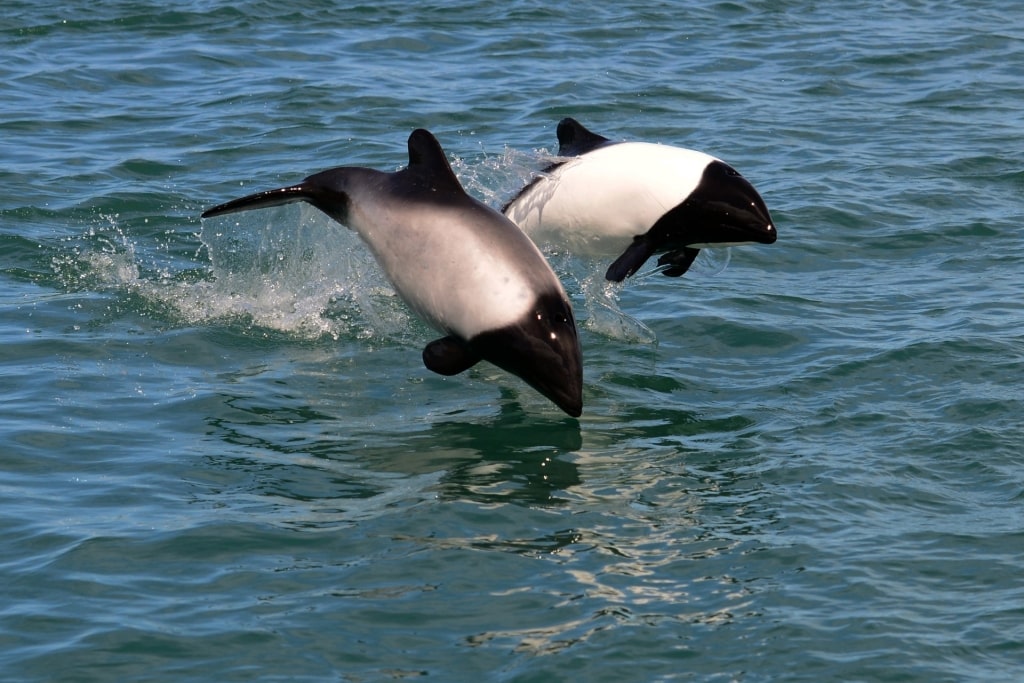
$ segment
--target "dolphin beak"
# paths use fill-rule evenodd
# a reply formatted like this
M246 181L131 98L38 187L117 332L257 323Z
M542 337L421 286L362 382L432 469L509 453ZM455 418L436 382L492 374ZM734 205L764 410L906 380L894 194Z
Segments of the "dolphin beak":
M708 165L697 188L682 204L670 213L681 212L674 219L684 224L685 246L700 247L757 243L762 244L773 244L777 238L777 231L764 200L749 181L725 163L717 160Z
M476 335L468 342L473 351L483 359L519 377L572 417L579 417L582 412L582 354L571 306L561 293L553 293L540 297L530 313L517 323Z

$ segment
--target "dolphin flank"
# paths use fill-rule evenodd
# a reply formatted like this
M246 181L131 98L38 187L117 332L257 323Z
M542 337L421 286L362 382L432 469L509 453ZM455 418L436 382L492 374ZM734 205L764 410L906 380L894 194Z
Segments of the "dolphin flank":
M456 375L484 359L517 376L574 418L582 414L582 365L580 345L572 308L559 280L537 247L512 221L468 195L455 176L438 141L430 132L418 128L408 137L409 166L392 173L357 167L337 167L309 176L296 185L256 193L215 206L201 214L205 218L299 201L307 202L361 235L399 295L415 313L443 335L425 347L422 360L428 369L444 375Z
M548 167L506 204L502 211L537 242L554 242L582 254L615 258L607 269L606 279L618 282L635 273L653 254L661 253L658 263L666 276L684 275L702 248L756 243L772 244L778 236L765 203L753 186L727 163L700 151L644 142L616 142L592 132L570 117L558 123L559 157L570 157Z

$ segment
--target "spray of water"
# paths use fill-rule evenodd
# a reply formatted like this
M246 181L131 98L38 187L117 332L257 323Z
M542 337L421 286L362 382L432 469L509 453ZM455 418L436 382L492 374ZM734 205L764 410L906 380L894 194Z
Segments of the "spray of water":
M419 338L428 333L413 322L413 315L399 299L369 251L356 234L305 203L298 203L264 210L245 212L203 221L194 261L185 271L155 264L145 248L139 248L117 215L102 215L99 222L52 260L54 271L67 290L129 291L184 325L238 324L313 340L319 337L373 339ZM619 303L624 285L606 282L602 276L607 264L598 260L574 256L555 245L543 245L544 252L574 301L580 325L596 334L632 343L656 344L656 334L642 322L622 312ZM497 209L555 158L546 149L527 152L505 149L502 153L468 162L454 158L452 166L469 193ZM705 249L687 275L712 276L725 270L730 251ZM662 277L655 266L636 275L624 286L641 287Z

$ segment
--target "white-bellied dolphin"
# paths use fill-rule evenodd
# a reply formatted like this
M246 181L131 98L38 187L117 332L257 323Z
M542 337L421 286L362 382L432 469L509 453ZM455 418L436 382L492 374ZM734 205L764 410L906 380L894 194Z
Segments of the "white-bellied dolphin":
M558 123L559 157L574 157L549 166L505 205L502 211L537 242L561 244L576 253L598 256L618 256L607 270L605 278L619 282L637 271L653 254L664 252L658 261L665 275L680 277L690 266L701 248L755 243L770 244L776 241L776 230L765 203L753 186L728 164L703 152L665 145L640 142L616 142L592 132L570 117Z
M427 130L417 129L408 137L409 166L392 173L357 167L334 168L309 176L297 185L257 193L213 207L202 214L202 218L299 201L308 202L338 222L356 231L368 246L402 299L425 321L446 336L427 344L422 357L427 368L443 375L456 375L484 359L523 379L572 417L582 413L582 366L580 345L572 309L562 286L538 248L512 221L468 195L457 180L438 141Z

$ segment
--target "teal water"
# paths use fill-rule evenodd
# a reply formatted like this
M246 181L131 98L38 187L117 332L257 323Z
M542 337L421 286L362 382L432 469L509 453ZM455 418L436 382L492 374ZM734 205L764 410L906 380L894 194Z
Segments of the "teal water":
M1023 14L1009 3L866 2L570 3L230 3L195 0L170 5L127 0L109 3L5 4L0 28L0 661L0 679L12 681L376 681L1018 681L1024 663L1024 279ZM489 366L452 379L429 374L418 355L432 333L402 307L355 236L309 209L280 209L202 224L203 208L338 164L399 168L413 127L433 130L471 191L497 206L555 149L554 124L566 115L609 137L693 146L729 161L759 188L780 228L778 243L704 255L681 281L654 275L605 291L591 278L595 264L552 253L578 310L586 365L584 416L573 421L515 379Z

